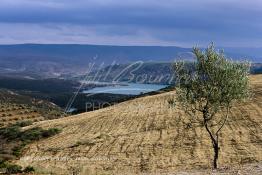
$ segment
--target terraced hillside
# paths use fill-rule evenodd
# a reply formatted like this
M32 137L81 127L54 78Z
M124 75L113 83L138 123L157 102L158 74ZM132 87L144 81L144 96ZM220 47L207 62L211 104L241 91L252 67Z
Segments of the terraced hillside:
M26 96L20 95L12 91L6 90L0 90L0 127L9 125L13 124L17 122L28 121L36 122L49 119L59 118L63 116L64 116L62 109L61 109L57 106L49 102L41 100L34 99Z
M170 92L163 94L140 98L118 104L118 105L91 112L56 120L40 122L34 125L46 128L55 127L62 128L62 132L54 137L39 141L28 146L24 151L23 157L16 162L22 166L33 165L40 173L69 174L122 174L155 173L168 173L182 171L191 171L191 169L197 169L210 168L213 154L211 144L208 135L202 126L198 123L194 124L198 127L191 127L186 116L178 107L180 106L170 107L167 100L174 97L176 92ZM254 95L253 99L245 103L239 104L233 109L232 116L222 132L219 162L219 166L229 167L247 163L261 163L262 157L262 75L251 76Z

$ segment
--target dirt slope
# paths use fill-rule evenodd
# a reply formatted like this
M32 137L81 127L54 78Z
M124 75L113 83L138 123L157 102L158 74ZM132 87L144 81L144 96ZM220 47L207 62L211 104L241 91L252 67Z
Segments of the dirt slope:
M51 138L37 142L28 146L25 151L24 156L17 163L24 166L31 165L37 168L39 172L46 172L59 174L123 174L147 172L148 173L157 173L178 172L186 170L210 167L213 153L210 141L206 132L203 127L190 128L186 119L185 115L178 107L170 108L167 100L176 94L172 93L165 93L158 95L145 97L125 102L112 107L107 108L66 118L40 122L35 125L45 128L52 127L58 127L64 129L61 133ZM252 100L233 109L232 117L224 129L222 133L220 156L219 161L219 165L228 167L232 165L262 161L262 75L258 75L251 77L253 86L254 97Z

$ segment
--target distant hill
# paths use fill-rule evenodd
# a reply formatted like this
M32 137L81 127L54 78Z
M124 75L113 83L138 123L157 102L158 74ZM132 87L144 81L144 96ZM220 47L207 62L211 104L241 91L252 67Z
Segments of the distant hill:
M180 56L192 57L190 51L191 49L186 48L174 47L145 46L115 46L81 45L77 45L69 44L65 45L61 44L22 44L20 45L0 45L0 73L3 72L13 73L22 72L26 75L33 75L41 73L46 76L57 76L57 75L83 72L87 70L90 64L94 64L94 68L98 67L102 64L105 66L113 63L113 62L121 64L128 63L140 60L145 61L153 60L170 61Z
M94 68L99 67L103 62L105 66L112 64L114 62L118 64L124 64L137 61L153 61L170 62L177 58L193 59L191 48L185 48L173 46L116 46L94 45L63 44L21 44L19 45L0 45L0 74L4 74L20 76L30 76L37 77L41 72L41 76L48 77L52 77L63 76L74 73L74 74L86 72L89 64L94 64ZM246 58L255 62L262 62L262 48L224 48L226 54L235 59Z
M78 79L83 80L84 78L89 81L111 82L126 82L139 83L160 84L168 84L172 83L174 79L173 75L172 64L167 62L166 63L156 62L135 62L137 63L123 64L113 65L107 66L104 68L99 69L89 73L87 77L85 75L78 77Z
M47 61L60 62L64 61L64 64L72 63L75 64L80 64L92 62L94 57L98 57L95 61L99 63L103 62L106 64L111 64L113 60L121 63L131 62L139 60L144 61L154 60L159 61L169 61L177 57L187 53L191 51L191 49L172 46L168 47L156 46L115 46L93 45L62 44L22 44L20 45L0 45L0 57L3 58L5 57L12 58L22 61L22 59L27 59L25 61Z
M106 82L127 82L138 83L161 84L173 84L175 79L174 74L173 68L172 67L172 63L168 62L135 62L137 63L123 64L111 65L94 71L89 73L88 76L84 75L78 77L79 80L84 80ZM262 63L254 63L251 67L251 74L261 74L262 72Z

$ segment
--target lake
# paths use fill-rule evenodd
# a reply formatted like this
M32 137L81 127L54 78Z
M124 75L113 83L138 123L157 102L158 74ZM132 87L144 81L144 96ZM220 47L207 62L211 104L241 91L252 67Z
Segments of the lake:
M145 93L159 90L160 89L167 87L167 85L148 84L128 83L125 83L125 85L118 85L102 87L97 87L89 90L85 90L82 92L87 93L94 93L92 94L99 93L104 93L119 94L134 95L138 95L142 93Z

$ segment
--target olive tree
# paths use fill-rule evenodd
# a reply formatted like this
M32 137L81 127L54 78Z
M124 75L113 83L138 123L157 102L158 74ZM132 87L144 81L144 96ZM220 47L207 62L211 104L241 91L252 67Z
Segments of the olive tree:
M214 45L210 44L207 49L203 51L198 48L193 48L193 54L195 55L196 61L188 63L181 61L174 64L176 79L176 86L177 100L182 108L188 115L192 119L197 119L197 122L201 122L208 134L211 140L214 152L213 168L217 168L217 162L219 155L219 139L220 133L226 124L230 115L230 111L235 101L246 100L249 96L249 77L250 63L246 62L235 62L226 58L222 51L216 51Z

